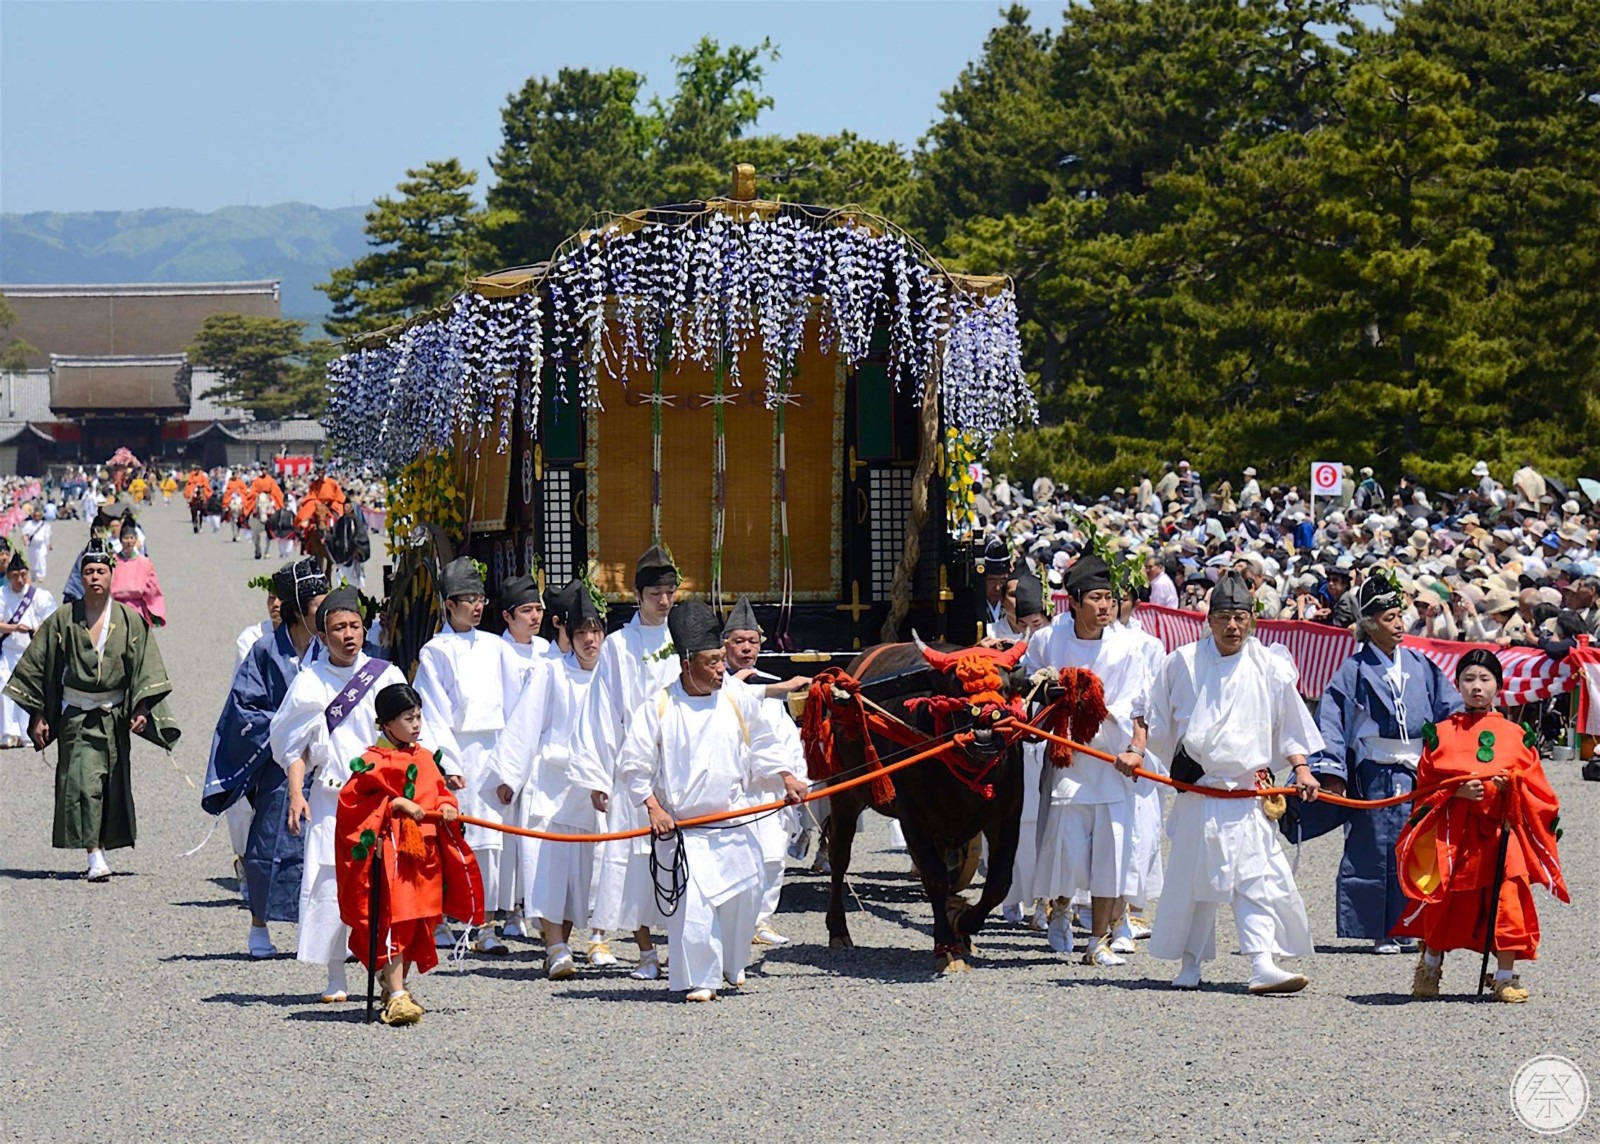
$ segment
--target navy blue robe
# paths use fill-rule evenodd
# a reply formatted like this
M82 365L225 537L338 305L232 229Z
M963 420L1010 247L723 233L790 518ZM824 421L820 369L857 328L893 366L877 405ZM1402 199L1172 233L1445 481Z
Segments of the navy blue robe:
M1370 643L1364 643L1340 667L1322 695L1317 721L1326 746L1308 761L1319 781L1333 776L1344 780L1351 798L1380 799L1415 790L1415 769L1362 757L1362 740L1357 737L1365 719L1375 723L1379 737L1398 740L1404 737L1393 691L1385 676L1392 663ZM1376 941L1387 938L1401 917L1406 901L1399 887L1396 845L1413 808L1408 801L1375 810L1350 809L1344 816L1345 846L1337 880L1337 932L1340 937ZM1406 736L1421 746L1422 729L1426 723L1438 723L1463 707L1460 695L1436 664L1415 650L1398 648L1405 679L1401 694ZM1307 829L1305 838L1318 832Z
M215 731L201 805L208 814L221 813L243 796L255 812L244 854L245 896L253 914L265 921L297 921L305 839L287 830L288 791L285 772L272 758L269 737L270 722L302 666L285 624L258 640L237 670ZM316 640L308 651L306 663L321 657L323 645Z

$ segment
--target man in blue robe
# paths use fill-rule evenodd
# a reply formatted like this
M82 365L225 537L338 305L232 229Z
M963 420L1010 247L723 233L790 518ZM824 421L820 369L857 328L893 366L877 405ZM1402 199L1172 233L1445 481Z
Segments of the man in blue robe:
M1440 722L1463 707L1460 695L1438 666L1419 652L1400 646L1404 630L1402 594L1380 573L1372 574L1359 593L1361 646L1340 667L1322 695L1317 719L1325 745L1309 762L1324 791L1365 799L1380 799L1415 790L1416 767L1423 748L1423 726ZM1401 915L1405 902L1397 878L1396 844L1413 807L1407 802L1374 810L1351 810L1345 818L1345 847L1337 878L1337 930L1339 937L1371 940L1376 953L1399 953L1416 947L1414 941L1399 942L1389 936Z
M267 931L268 921L297 921L301 887L304 839L287 830L288 789L284 770L273 761L269 739L270 722L301 668L320 657L323 648L313 629L316 610L328 588L315 560L305 559L285 565L274 574L274 591L281 603L281 623L253 646L237 670L214 735L201 805L208 814L220 814L243 796L254 810L244 856L245 899L252 915L248 949L253 957L271 957L278 952Z

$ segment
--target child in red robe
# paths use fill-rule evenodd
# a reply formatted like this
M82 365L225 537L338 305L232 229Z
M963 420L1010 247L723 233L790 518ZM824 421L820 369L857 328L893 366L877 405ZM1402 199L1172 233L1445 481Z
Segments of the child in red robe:
M1540 931L1530 886L1544 885L1562 902L1570 901L1557 854L1559 804L1539 761L1534 733L1494 712L1494 703L1504 679L1500 661L1486 649L1474 648L1457 665L1456 682L1467 708L1441 724L1424 727L1425 749L1418 765L1417 786L1420 791L1450 779L1468 778L1421 798L1397 845L1400 885L1412 901L1393 934L1420 938L1424 944L1413 982L1414 998L1438 997L1444 952L1457 949L1482 952L1486 941L1502 832L1507 832L1504 867L1494 919L1493 949L1497 963L1492 986L1495 1000L1520 1004L1530 996L1513 971L1515 961L1536 959Z
M373 700L381 741L350 764L351 776L340 793L336 823L337 879L341 918L351 929L349 948L371 970L373 923L370 914L374 849L378 852L381 876L376 963L383 986L383 1022L393 1025L416 1024L424 1011L408 992L404 978L413 968L425 974L439 963L433 934L445 914L481 925L485 898L478 866L456 823L458 808L433 755L417 744L422 722L420 698L410 686L396 683L385 687ZM437 813L439 822L424 820L428 813Z

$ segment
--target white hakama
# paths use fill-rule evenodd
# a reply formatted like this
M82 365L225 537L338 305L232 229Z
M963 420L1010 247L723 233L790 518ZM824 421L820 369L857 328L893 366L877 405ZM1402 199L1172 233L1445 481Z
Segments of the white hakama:
M573 785L582 790L607 792L611 799L602 828L607 834L649 827L643 804L630 802L621 789L616 763L632 721L646 698L654 698L680 674L679 660L672 647L667 624L645 627L637 614L603 643L568 771ZM650 839L643 837L599 843L594 859L590 928L599 931L632 933L642 926L660 928L665 920L657 904L649 867Z
M48 575L48 555L52 544L53 525L47 520L30 520L23 523L22 529L26 542L28 560L33 579L41 583Z
M541 656L533 665L526 688L509 714L495 765L496 780L514 791L518 826L560 834L593 834L601 818L591 803L589 789L574 785L569 777L570 747L585 709L593 673L583 669L571 654L555 659ZM581 925L588 919L595 844L519 838L518 869L525 914L548 922Z
M1151 781L1135 781L1135 800L1132 839L1132 865L1124 895L1130 906L1142 909L1161 896L1164 873L1161 845L1166 804L1166 786ZM1147 678L1152 683L1168 655L1161 641L1145 632L1132 621L1123 626L1139 638L1146 661ZM1143 768L1156 773L1167 773L1165 760L1149 749L1148 743Z
M26 625L36 630L57 607L53 595L41 586L31 585L33 596L24 609L21 604L30 588L25 588L23 593L14 593L8 581L0 581L0 619ZM0 738L14 738L24 743L29 742L28 714L9 697L0 696ZM0 645L0 689L9 682L16 667L32 640L32 634L19 632L6 635Z
M1017 852L1013 870L1009 902L1020 909L1031 906L1034 900L1033 887L1037 877L1037 860L1039 851L1038 822L1043 792L1042 787L1045 762L1045 743L1025 741L1022 746L1023 770L1023 802L1020 816Z
M1215 956L1215 918L1218 904L1232 904L1242 954L1300 956L1313 952L1309 922L1274 823L1263 814L1260 799L1222 799L1181 791L1176 796L1167 827L1172 842L1169 868L1148 951L1157 958L1209 960ZM1283 649L1267 649L1252 637L1235 656L1221 657L1209 636L1169 655L1151 689L1149 708L1151 749L1170 759L1180 746L1207 772L1199 785L1228 789L1255 787L1259 770L1271 770L1292 755L1312 755L1323 743L1315 722L1296 691L1297 671Z
M459 773L466 783L458 793L461 814L496 822L505 823L513 810L501 803L495 793L491 764L506 717L522 690L525 675L519 659L503 639L475 629L466 632L442 631L422 648L413 684L421 699L424 716L439 737L446 773ZM488 827L468 825L463 828L463 838L476 855L483 880L486 905L489 911L511 909L514 884L504 857L506 834Z
M676 681L661 694L646 700L635 714L617 762L619 795L639 807L652 795L675 821L752 805L749 791L755 783L779 783L792 762L761 710L758 696L747 687L726 688L706 696L689 696ZM762 852L753 826L739 825L720 830L693 829L682 832L688 888L666 924L672 951L668 984L674 990L719 989L738 982L748 964L762 885ZM663 863L672 861L671 841L657 843Z
M767 924L777 911L781 896L783 878L795 815L792 808L778 812L766 812L752 822L762 853L762 889L755 925ZM743 687L750 692L787 760L783 769L802 781L809 781L803 746L785 700L766 697L759 683L741 681L729 675L723 687ZM748 788L749 805L761 805L784 799L786 793L781 777L753 780Z
M1037 834L1038 846L1034 876L1026 896L1053 900L1087 892L1095 897L1125 897L1133 885L1136 784L1105 761L1079 753L1066 768L1045 767L1049 796ZM1114 756L1130 747L1136 719L1143 718L1150 675L1150 660L1139 634L1115 625L1105 628L1097 641L1077 638L1070 614L1031 639L1025 659L1029 667L1090 669L1102 682L1108 716L1088 746Z

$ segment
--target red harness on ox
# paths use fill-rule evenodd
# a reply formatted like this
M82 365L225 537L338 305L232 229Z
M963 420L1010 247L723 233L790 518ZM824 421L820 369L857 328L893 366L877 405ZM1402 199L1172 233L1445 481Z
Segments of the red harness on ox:
M916 728L880 710L871 709L859 696L861 682L841 669L828 668L813 679L801 730L812 780L826 780L844 773L834 750L834 735L861 744L867 771L883 769L871 737L876 734L909 749L927 748L931 741ZM1010 721L1011 729L1003 733L1007 749L1022 733L1027 719L1023 700L1006 697L1004 675L1018 665L1026 647L1020 642L1005 650L978 647L943 653L919 643L919 649L931 668L956 677L965 693L959 696L934 695L907 700L907 710L929 712L939 737L951 734L953 715L968 712L974 727L992 727ZM1093 737L1107 714L1100 682L1091 672L1063 668L1057 681L1066 694L1035 717L1039 726L1083 741ZM988 800L994 797L993 785L984 781L1005 753L976 759L952 743L934 755L960 783ZM871 804L881 811L894 797L893 780L885 776L867 785ZM1071 765L1071 750L1052 742L1047 755L1056 767Z

